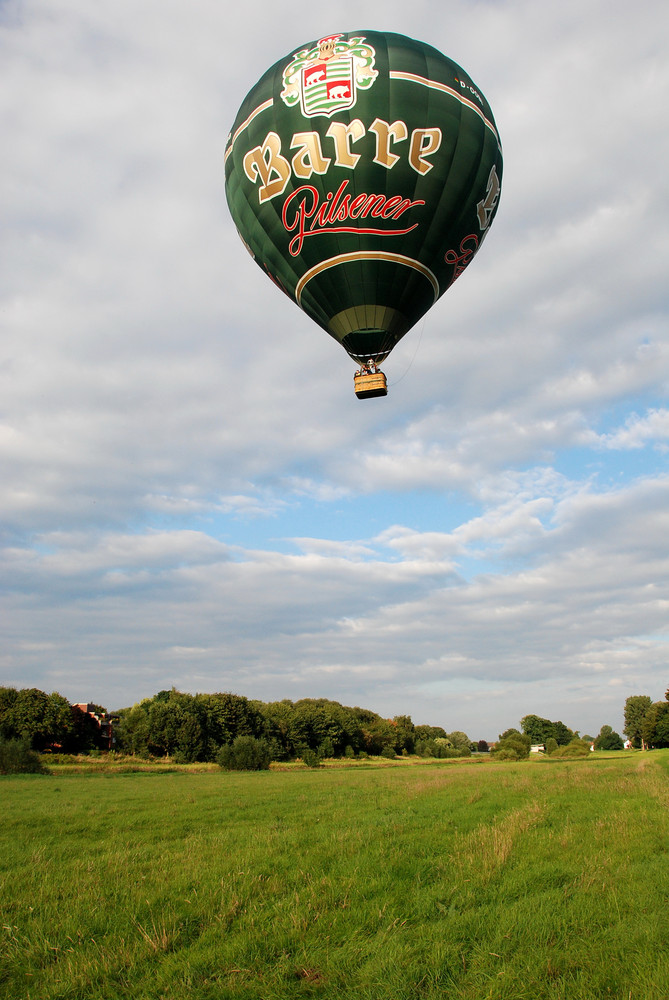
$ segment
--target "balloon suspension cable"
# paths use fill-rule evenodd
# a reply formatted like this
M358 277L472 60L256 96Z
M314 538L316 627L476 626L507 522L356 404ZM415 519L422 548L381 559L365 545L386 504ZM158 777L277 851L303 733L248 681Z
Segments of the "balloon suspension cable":
M421 343L425 326L425 317L423 317L421 321L416 346L413 355L410 360L408 365L403 373L396 379L390 383L390 387L393 387L400 383L406 376L412 368L417 356Z

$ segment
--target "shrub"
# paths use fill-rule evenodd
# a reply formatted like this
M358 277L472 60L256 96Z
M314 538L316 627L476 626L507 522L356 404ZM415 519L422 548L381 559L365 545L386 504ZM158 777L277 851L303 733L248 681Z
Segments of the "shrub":
M495 759L500 760L521 760L529 757L531 741L528 735L512 733L500 739L491 752Z
M232 744L222 746L217 753L216 762L222 769L229 770L248 771L269 769L271 758L269 746L264 739L258 739L252 736L240 735L235 738Z
M305 765L310 768L318 768L321 766L322 760L319 754L315 751L308 747L305 747L300 749L300 758Z
M41 761L39 755L31 749L29 741L20 739L0 739L0 774L35 773L49 773Z
M492 751L493 759L502 761L507 760L517 761L523 758L516 749L506 748Z
M560 746L550 755L555 758L574 758L587 756L590 752L590 744L582 739L577 739L564 746Z
M545 748L546 746L546 752L549 756L553 754L558 750L558 745L556 739L550 736L546 741Z
M441 759L445 759L458 758L462 756L471 756L471 752L468 746L461 749L456 748L448 738L439 738L424 740L417 740L415 747L415 753L422 757L431 757Z

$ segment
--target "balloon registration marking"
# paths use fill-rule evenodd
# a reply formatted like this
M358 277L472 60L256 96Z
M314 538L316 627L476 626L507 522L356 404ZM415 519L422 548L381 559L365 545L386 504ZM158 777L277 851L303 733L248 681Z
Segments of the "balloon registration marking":
M479 116L486 126L494 135L499 146L499 137L495 126L485 115L479 106L465 96L454 89L444 84L420 76L412 73L390 70L389 75L390 79L403 80L403 81L415 83L446 94L454 98L462 105L472 110ZM478 93L472 88L469 89L478 96Z
M374 261L380 260L392 263L402 264L419 272L430 282L434 293L434 302L439 296L439 283L433 272L418 261L397 253L381 251L357 251L338 255L323 261L313 267L303 275L296 287L296 301L300 306L303 291L309 281L327 269L350 262L367 260Z

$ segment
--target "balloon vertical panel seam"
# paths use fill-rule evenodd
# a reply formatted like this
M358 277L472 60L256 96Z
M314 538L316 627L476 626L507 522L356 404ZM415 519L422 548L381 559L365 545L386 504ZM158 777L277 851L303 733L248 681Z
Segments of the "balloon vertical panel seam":
M258 115L272 107L274 103L273 97L264 102L251 112L235 131L234 135L231 136L230 143L227 150L225 151L224 160L227 161L228 157L232 151L235 143L240 134L245 130Z

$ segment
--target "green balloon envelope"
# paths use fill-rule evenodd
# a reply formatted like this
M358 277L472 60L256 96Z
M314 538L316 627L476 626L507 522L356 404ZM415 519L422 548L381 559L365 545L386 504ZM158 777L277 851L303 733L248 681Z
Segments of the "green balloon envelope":
M225 152L226 192L231 215L247 248L272 280L360 364L379 363L463 271L480 247L498 208L502 173L501 145L491 109L478 88L460 67L431 46L397 34L363 30L329 36L307 44L271 67L245 98L230 133Z

